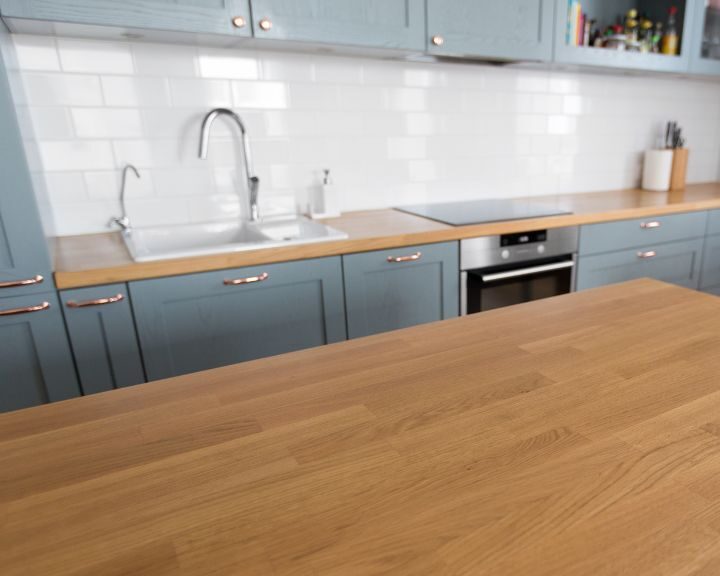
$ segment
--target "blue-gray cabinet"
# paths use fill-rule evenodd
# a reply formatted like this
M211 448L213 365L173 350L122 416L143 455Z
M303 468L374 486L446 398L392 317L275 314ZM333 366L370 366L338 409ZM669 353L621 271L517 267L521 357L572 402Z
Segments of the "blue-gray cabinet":
M695 289L699 286L704 239L696 239L637 247L608 253L583 256L579 258L577 274L577 289L581 290L646 277L664 281Z
M303 41L318 43L341 44L371 47L422 51L425 46L425 0L252 0L253 25L256 38L265 39Z
M554 0L505 0L501 2L494 0L427 0L427 49L432 54L443 56L465 56L505 60L527 60L546 61L552 57Z
M0 219L0 298L16 295L41 293L54 289L51 266L46 242L40 220L27 164L4 63L0 54L0 125L2 133L0 137Z
M720 234L713 236L708 236L705 241L700 287L704 290L713 287L720 287Z
M633 247L638 247L669 242L686 239L703 237L705 233L707 220L707 213L702 211L643 218L602 223L582 226L580 233L579 254L584 255L601 253Z
M691 51L690 70L694 73L713 75L720 75L720 8L704 0L695 12L691 42Z
M0 0L0 14L7 20L19 19L90 25L197 33L233 35L243 37L252 36L249 0Z
M688 72L694 34L695 14L700 4L699 0L649 0L630 3L609 2L605 0L582 0L582 10L588 14L589 18L596 19L604 25L614 24L617 17L631 8L637 8L641 13L645 13L654 21L666 22L669 8L674 5L679 8L678 26L681 32L680 54L676 56L605 49L585 46L575 46L568 44L566 36L568 28L568 0L555 0L554 59L557 63L576 65L585 65L601 67L666 72Z
M131 307L128 297L127 287L124 283L72 290L62 291L60 295L69 337L81 384L84 394L96 393L145 382L145 375Z
M324 258L133 282L129 286L147 376L150 381L344 340L346 335L341 263L340 257Z
M457 242L412 246L395 249L347 255L343 257L343 264L347 312L348 334L350 339L453 317L459 315L459 248Z
M720 295L720 210L716 210L708 212L708 217L707 236L705 240L702 271L700 285L701 290L711 293Z
M80 390L57 297L53 291L48 293L0 298L0 378L0 411L14 410L79 396Z

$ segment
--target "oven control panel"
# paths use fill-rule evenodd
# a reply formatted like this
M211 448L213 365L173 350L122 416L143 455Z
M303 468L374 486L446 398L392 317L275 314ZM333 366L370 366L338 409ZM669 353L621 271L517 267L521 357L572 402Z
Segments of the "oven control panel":
M537 231L522 233L508 234L500 236L500 246L504 247L522 245L546 241L548 236L547 230L540 230L542 231Z
M461 240L461 270L469 270L509 263L521 262L576 253L578 248L579 231L577 226L533 231Z

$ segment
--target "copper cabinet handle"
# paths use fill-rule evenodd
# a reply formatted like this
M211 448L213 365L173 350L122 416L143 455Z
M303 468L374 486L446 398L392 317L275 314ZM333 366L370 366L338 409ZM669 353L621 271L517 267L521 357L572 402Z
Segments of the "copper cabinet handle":
M232 25L236 28L244 28L246 25L246 19L242 16L236 16L231 19Z
M68 301L66 304L67 307L72 308L79 308L97 306L110 304L118 302L124 300L124 294L117 294L117 295L109 297L90 300L77 302L75 301Z
M269 31L273 28L273 24L271 20L267 18L262 18L264 19L259 20L259 27L264 31Z
M236 285L240 285L261 282L266 281L269 277L269 273L264 272L257 276L235 279L225 279L223 283L229 286Z
M435 35L431 37L431 40L432 44L439 47L443 45L445 41L443 37L439 35Z
M643 229L649 229L660 228L661 226L661 222L657 221L651 221L649 222L642 222L639 226Z
M37 305L26 307L11 309L4 310L0 310L0 317L7 316L23 314L41 311L46 310L50 308L50 302L43 302Z
M638 252L637 254L638 258L645 259L653 258L657 256L657 252L653 250L652 251Z
M422 252L417 252L411 255L396 257L390 256L387 258L387 262L394 263L399 263L411 261L415 261L419 260L422 256Z
M40 275L36 275L35 277L31 278L13 281L0 282L0 288L9 288L25 286L38 284L44 282L44 277Z

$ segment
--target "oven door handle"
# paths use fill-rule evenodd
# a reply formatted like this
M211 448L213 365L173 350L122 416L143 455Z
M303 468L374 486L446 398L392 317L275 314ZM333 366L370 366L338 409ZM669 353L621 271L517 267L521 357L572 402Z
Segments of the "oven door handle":
M513 270L481 275L482 281L487 283L497 281L513 278L533 275L551 271L572 268L576 263L572 260L559 262Z

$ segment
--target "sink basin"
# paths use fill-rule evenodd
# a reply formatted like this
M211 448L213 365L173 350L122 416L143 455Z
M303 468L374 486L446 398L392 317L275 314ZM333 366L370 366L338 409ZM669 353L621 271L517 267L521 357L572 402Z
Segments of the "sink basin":
M269 219L258 223L237 220L181 225L173 225L130 229L123 232L123 238L133 260L140 262L260 249L287 245L311 243L348 238L346 234L323 224L303 217Z

